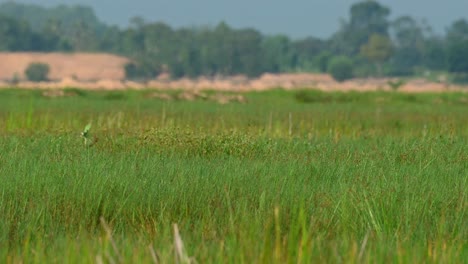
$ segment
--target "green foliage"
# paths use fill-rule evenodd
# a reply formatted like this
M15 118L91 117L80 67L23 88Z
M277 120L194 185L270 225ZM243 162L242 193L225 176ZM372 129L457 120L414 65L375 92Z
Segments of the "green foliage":
M382 65L391 55L393 49L391 40L387 37L382 35L374 34L370 36L369 41L361 47L361 55L368 59L368 60L377 64L377 71L379 75L382 75Z
M332 47L335 52L349 56L354 56L359 54L361 46L368 42L371 35L377 34L378 35L388 36L388 30L389 24L388 17L390 14L390 9L382 5L376 1L360 1L360 2L353 4L350 9L350 19L342 24L342 28L335 34L331 40Z
M73 50L88 51L97 50L100 33L106 30L107 26L100 22L91 8L83 6L70 6L62 5L51 8L47 8L32 4L22 4L11 2L0 4L0 16L7 16L17 21L25 22L30 28L27 40L27 46L17 46L16 50L51 51L68 51ZM20 38L17 34L15 38Z
M127 99L127 95L129 94L119 91L113 91L106 93L103 97L103 99L108 100L123 100Z
M295 65L297 57L292 47L290 40L287 36L283 35L278 35L272 36L265 37L262 44L264 53L263 59L266 66L266 71L274 73L280 72L284 72L292 69Z
M67 94L74 96L85 97L89 94L88 93L86 90L70 87L67 87L63 89L64 93Z
M131 80L145 80L154 78L157 75L156 72L151 72L151 67L147 67L139 65L135 63L127 63L124 67L126 79Z
M449 71L458 75L462 75L468 73L468 21L462 19L454 22L448 30L447 36L448 42L448 67Z
M468 73L468 40L463 41L461 40L457 40L450 43L448 54L448 59L449 71L455 73Z
M293 60L294 64L290 66L293 68L298 68L298 70L307 71L315 71L326 72L326 66L324 71L323 69L323 65L317 62L317 57L319 57L327 47L325 41L317 38L311 37L306 38L297 40L292 42L291 45L294 53L297 57Z
M354 63L354 72L357 77L367 77L373 75L410 76L425 70L438 71L450 71L459 75L466 71L465 49L468 32L468 22L462 19L454 22L445 36L436 36L425 22L420 22L409 16L398 17L393 21L389 21L390 9L376 1L359 1L351 6L348 19L343 21L341 28L329 39L320 39L312 37L294 40L284 35L265 35L252 28L235 29L223 22L213 27L174 28L162 22L148 22L138 17L133 19L130 26L122 29L116 26L109 26L99 20L91 8L84 6L69 6L63 5L49 8L33 5L10 2L0 4L0 51L40 51L44 52L59 51L80 51L113 53L129 57L134 62L125 66L127 78L132 80L143 81L154 78L162 73L168 73L174 78L206 76L210 77L236 75L255 77L267 72L277 73L284 72L328 72L331 58L338 56L348 56ZM372 69L376 65L377 71ZM363 60L362 55L368 60Z
M334 79L340 82L353 78L353 65L352 60L346 57L342 56L340 57L336 57L332 58L328 67L328 72L331 74Z
M298 102L305 103L345 103L358 101L362 101L368 99L364 96L359 94L351 93L332 93L324 92L316 90L303 90L296 92L295 97Z
M467 41L468 39L468 21L465 19L461 19L454 21L448 30L447 35L449 42L456 41Z
M464 72L466 73L452 73L451 78L450 77L451 82L455 83L456 84L460 84L464 85L468 84L468 72Z
M317 65L321 73L326 73L328 70L329 63L332 57L332 55L330 52L324 51L325 52L321 52L315 59Z
M48 64L40 63L32 63L26 68L25 73L26 77L31 81L36 82L47 81L50 68Z
M32 42L35 36L31 31L29 24L27 22L9 17L0 14L0 51L16 51L27 50L31 48Z
M103 26L96 16L93 10L89 7L78 5L73 6L61 5L52 8L48 8L35 4L27 4L12 2L8 2L0 4L0 14L13 17L19 20L27 21L32 27L33 31L39 32L52 22L59 22L63 28L64 31L71 31L76 24L81 21L86 21L91 27L95 28Z
M127 91L126 101L108 101L102 96L108 92L90 92L87 97L61 98L49 100L36 96L37 91L17 90L0 90L0 137L0 216L0 242L2 259L25 263L76 262L154 263L155 255L159 263L177 262L174 241L177 236L173 224L177 224L186 253L199 263L281 263L386 262L463 263L465 258L466 208L467 171L466 160L467 147L466 94L344 93L323 93L309 90L311 97L349 98L349 100L306 104L295 102L295 92L277 91L246 93L251 103L244 105L221 106L207 102L159 102L144 98L144 92ZM83 152L82 139L78 133L93 118L92 134L101 139Z
M367 36L371 36L373 34L387 35L388 28L389 24L387 19L390 14L390 9L384 6L377 1L362 1L352 5L350 9L350 13L351 17L349 23L350 28L354 30L360 30L360 32L368 34Z
M425 43L428 41L425 37L427 25L419 23L416 20L409 16L401 16L391 23L391 27L394 43L394 47L391 65L392 66L391 75L411 75L415 73L415 68L424 63L424 60L430 61L437 58L433 54L442 54L441 51L433 51L428 49L431 43ZM439 60L432 65L440 64ZM432 55L429 55L432 51Z
M424 48L424 53L422 66L424 66L431 70L442 71L447 71L447 56L446 39L439 36L434 36L425 39Z

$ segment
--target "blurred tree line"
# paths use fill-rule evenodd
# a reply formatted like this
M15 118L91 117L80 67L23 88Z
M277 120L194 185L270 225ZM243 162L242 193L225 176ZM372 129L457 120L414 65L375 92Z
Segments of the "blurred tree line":
M272 73L285 72L328 72L336 69L341 79L375 76L408 76L421 74L425 72L451 72L460 79L467 79L468 67L468 22L464 19L457 20L448 28L445 35L436 35L427 23L408 16L399 17L394 20L389 19L390 9L375 1L362 1L351 6L349 20L343 20L338 31L328 39L321 39L313 37L293 40L284 35L265 35L252 28L235 29L223 22L213 27L196 27L175 29L162 22L148 22L138 17L132 19L128 28L121 28L104 24L96 16L92 9L84 6L58 6L54 8L45 8L35 5L27 5L11 2L0 4L0 51L53 51L72 52L76 51L97 52L107 52L127 56L133 59L133 63L125 65L128 78L143 80L153 78L164 72L170 73L173 78L243 74L252 77L268 72Z

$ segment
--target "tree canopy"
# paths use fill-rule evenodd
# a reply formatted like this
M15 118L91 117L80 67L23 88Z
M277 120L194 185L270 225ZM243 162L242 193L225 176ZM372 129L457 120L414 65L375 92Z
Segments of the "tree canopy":
M370 37L368 43L361 46L361 54L370 61L377 65L377 71L380 76L382 73L382 64L391 56L392 50L392 44L390 39L383 35L375 34Z
M328 39L322 39L311 36L303 39L292 39L285 35L266 35L253 28L234 28L224 22L211 26L183 28L174 28L163 22L148 22L139 17L132 18L129 28L123 28L107 25L99 20L91 8L84 6L60 6L47 8L36 5L28 5L11 2L0 4L0 51L58 51L67 52L80 51L112 53L129 57L134 61L125 67L129 78L141 80L154 78L164 72L169 73L173 78L205 76L234 75L258 76L266 72L285 72L304 71L327 72L334 57L347 58L347 66L352 62L354 74L361 77L376 75L408 75L415 74L422 69L463 73L468 72L468 22L463 19L455 21L448 29L446 35L435 35L426 23L406 15L390 20L391 10L377 1L361 1L352 5L349 11L349 18L343 21L337 32Z

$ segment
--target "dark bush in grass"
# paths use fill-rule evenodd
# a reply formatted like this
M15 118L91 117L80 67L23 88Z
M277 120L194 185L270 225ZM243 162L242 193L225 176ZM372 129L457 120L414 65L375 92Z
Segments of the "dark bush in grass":
M18 73L15 73L10 81L10 85L11 84L15 86L18 85L20 81L20 77Z
M392 81L388 81L387 83L391 88L394 91L396 91L407 82L403 81L405 80L398 79L400 80Z
M133 63L127 63L124 67L126 79L136 81L143 81L154 78L156 76L160 73L160 72L153 69L149 66L146 66Z
M350 92L346 93L330 93L324 92L317 90L302 90L295 93L295 98L298 102L305 103L343 103L359 101L368 101L367 95Z
M48 80L48 76L50 69L49 65L44 63L31 63L27 68L25 71L26 77L31 81L35 82L46 81Z
M82 97L85 97L89 94L86 91L78 88L72 87L68 87L64 89L64 92L70 94L71 94Z
M330 63L328 68L328 72L331 74L334 79L340 82L353 78L353 65L352 61L348 58L343 56L339 56L332 59Z
M113 91L108 93L107 93L102 97L106 100L124 100L128 98L126 93L121 92L117 92Z
M309 91L303 90L302 91L298 91L295 95L295 99L299 102L306 103L313 103L328 102L332 101L332 97L330 95L320 91L314 90Z

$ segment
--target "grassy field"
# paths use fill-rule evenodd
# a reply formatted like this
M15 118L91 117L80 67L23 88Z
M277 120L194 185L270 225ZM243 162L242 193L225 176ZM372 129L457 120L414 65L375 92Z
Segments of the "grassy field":
M249 103L221 105L206 101L164 101L148 98L149 91L107 92L90 92L70 90L75 96L60 98L43 97L40 91L2 90L0 94L0 258L1 263L78 263L300 263L460 263L468 260L468 94L335 93L271 91L245 94ZM87 143L80 134L90 121L92 125Z

